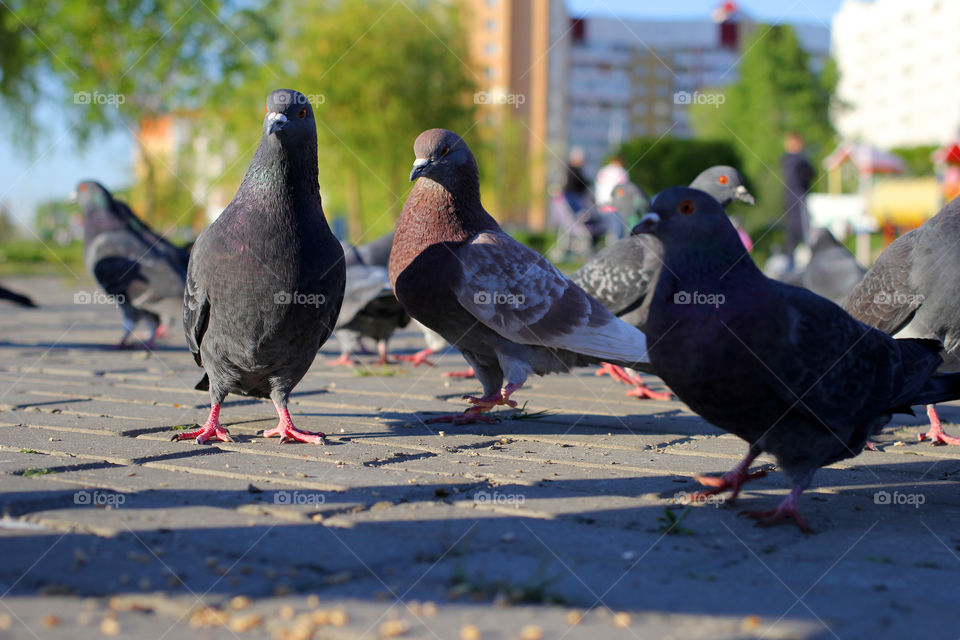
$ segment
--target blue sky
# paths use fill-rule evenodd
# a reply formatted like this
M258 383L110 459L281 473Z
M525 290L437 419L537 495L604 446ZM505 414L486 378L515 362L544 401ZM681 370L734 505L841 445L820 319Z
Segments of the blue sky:
M132 147L129 133L120 126L121 132L92 139L85 149L80 149L70 133L71 125L67 115L54 104L40 104L35 112L38 131L34 148L30 149L13 135L17 123L8 120L0 125L0 202L8 202L18 220L30 223L36 203L49 199L65 198L79 182L85 179L95 179L112 189L126 187L130 179ZM719 0L676 0L669 2L646 0L568 0L568 9L571 15L614 15L623 17L657 19L693 19L706 17L717 5ZM740 8L757 20L772 22L821 22L827 25L843 0L749 0L736 3Z

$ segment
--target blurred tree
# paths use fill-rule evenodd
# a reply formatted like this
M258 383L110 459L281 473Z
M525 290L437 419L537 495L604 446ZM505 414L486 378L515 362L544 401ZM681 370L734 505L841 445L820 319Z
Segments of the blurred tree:
M14 219L13 214L8 204L5 200L0 202L0 241L6 242L15 238L19 232L18 226Z
M912 176L930 176L934 175L934 167L931 156L939 147L939 145L920 145L922 146L902 147L891 148L891 152L903 159L906 165L908 174Z
M727 165L738 167L742 164L740 155L728 141L668 138L645 138L628 141L621 146L619 152L632 181L643 189L651 196L663 189L672 186L689 184L700 172L714 165Z
M528 129L510 108L502 108L486 123L475 130L480 141L467 140L472 150L476 152L481 184L481 197L487 208L501 223L527 226L530 206L533 197L531 175L535 163L542 163L544 158L533 155L528 147Z
M380 0L356 1L326 0L307 6L289 1L280 12L287 30L258 75L250 78L234 94L236 108L230 115L229 134L243 150L252 137L250 127L268 92L280 86L295 88L311 98L317 120L320 166L320 185L328 218L346 211L351 240L362 243L391 228L409 189L408 177L414 157L412 147L415 136L428 127L445 127L467 136L473 127L472 74L464 62L468 59L458 3ZM241 161L235 171L245 168Z
M722 105L708 100L690 106L691 122L696 136L726 140L732 143L742 158L741 170L749 181L758 205L748 211L742 210L750 228L756 228L759 216L779 218L782 207L781 199L783 187L780 166L784 135L789 131L799 132L807 140L806 152L813 166L819 167L821 159L833 149L836 135L828 118L837 77L836 66L828 60L819 73L811 71L809 57L801 47L794 31L786 25L759 26L744 46L738 81L723 90Z
M94 143L103 131L127 128L134 136L146 165L155 162L155 154L145 147L138 133L143 122L182 109L202 110L213 121L224 96L262 59L275 37L270 0L215 0L191 1L121 0L114 2L87 2L83 0L52 0L42 3L25 0L4 0L0 14L0 96L15 110L20 134L29 136L42 81L51 80L63 92L68 113L77 119L70 128L80 143ZM145 217L157 223L163 210L174 220L183 212L167 206L153 181L170 167L150 167L143 175L148 184Z

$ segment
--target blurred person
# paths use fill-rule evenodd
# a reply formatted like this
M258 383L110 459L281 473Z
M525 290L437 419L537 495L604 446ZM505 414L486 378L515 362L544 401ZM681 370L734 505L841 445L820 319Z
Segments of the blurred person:
M598 171L595 183L595 194L597 206L600 208L607 244L611 244L624 236L628 229L616 208L611 206L616 188L629 182L629 176L623 165L622 157L618 154L614 154L608 161L606 165Z
M806 205L806 196L810 189L815 172L805 153L805 145L803 137L798 132L788 132L784 140L785 153L781 158L781 169L784 184L783 201L786 231L784 247L785 253L793 266L794 254L799 246L806 244L809 231L809 215Z
M588 182L583 172L585 158L583 150L579 147L573 147L570 152L566 168L566 175L563 193L568 204L574 213L580 212L590 206L590 194Z
M595 182L595 189L594 191L597 204L601 205L610 203L612 199L614 190L618 185L623 184L629 181L629 176L623 165L622 157L618 154L614 154L602 168L598 171Z

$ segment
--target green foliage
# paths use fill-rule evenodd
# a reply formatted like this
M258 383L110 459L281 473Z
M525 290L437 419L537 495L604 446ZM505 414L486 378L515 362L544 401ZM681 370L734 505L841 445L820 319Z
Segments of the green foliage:
M691 106L691 123L697 135L720 138L732 143L743 160L741 168L757 201L756 207L740 209L749 229L754 231L763 219L777 219L780 214L783 187L779 168L784 136L789 130L803 134L807 144L806 152L815 168L833 148L836 137L829 120L829 110L837 76L835 65L829 60L818 74L810 70L809 59L791 28L783 25L771 26L759 25L752 37L744 45L738 81L723 91L725 99L720 105L702 103Z
M940 146L936 145L922 145L920 146L891 148L891 152L903 159L907 167L907 173L912 176L932 176L934 173L934 166L930 156Z
M66 109L72 132L80 144L96 143L102 133L112 130L131 132L149 169L134 189L145 197L135 208L148 222L161 227L175 220L187 225L196 214L188 186L195 178L177 162L144 148L138 134L142 121L169 113L203 112L205 122L216 122L221 103L231 87L265 56L269 45L276 37L271 0L172 0L164 3L153 0L123 0L116 2L88 2L80 0L51 0L40 3L27 0L8 0L0 4L0 97L11 111L18 126L10 130L25 143L34 144L34 132L44 130L33 123L38 99L59 100Z
M742 165L741 158L731 143L720 140L668 138L659 139L653 138L645 138L628 141L620 147L619 152L632 181L645 190L650 196L668 187L688 184L702 171L714 165L730 165L738 168Z
M44 272L50 270L46 267L51 267L58 272L62 272L65 266L75 274L84 274L82 242L76 241L64 247L48 242L42 243L31 239L13 241L0 244L0 273Z
M528 143L527 128L520 119L515 116L511 109L502 109L491 118L492 122L482 129L483 138L480 144L471 144L471 148L475 151L480 169L481 197L485 205L501 223L527 225L529 208L533 198L531 174L545 159L531 153Z

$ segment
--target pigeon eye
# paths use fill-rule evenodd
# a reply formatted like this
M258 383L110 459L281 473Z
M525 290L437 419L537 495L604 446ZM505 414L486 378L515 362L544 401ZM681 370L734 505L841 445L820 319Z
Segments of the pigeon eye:
M265 113L269 113L269 107L267 106L265 106Z
M728 179L727 176L721 176L717 179L720 184L724 184L724 185L728 183Z
M440 151L440 155L442 156L446 156L449 152L450 151L450 147L448 146L444 146Z
M302 108L298 113L298 118L302 119L306 117L307 112L305 108Z
M695 210L695 207L692 201L688 200L685 200L680 203L679 208L680 213L686 215L692 214Z

